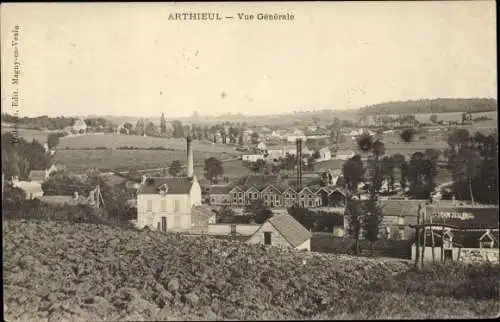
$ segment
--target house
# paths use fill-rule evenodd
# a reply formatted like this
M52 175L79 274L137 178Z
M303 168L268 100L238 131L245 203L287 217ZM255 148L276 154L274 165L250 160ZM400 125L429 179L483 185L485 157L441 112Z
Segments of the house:
M264 156L260 154L245 154L243 155L242 156L242 161L253 162L255 162L260 159L264 160Z
M274 215L263 223L259 229L247 240L247 243L252 244L258 244L271 245L281 247L291 248L299 250L306 250L310 251L310 243L312 234L289 214L280 213Z
M435 258L439 261L453 260L466 262L487 261L498 263L499 257L499 227L498 206L480 205L473 206L439 207L436 205L427 205L425 208L423 223L427 224L428 228L424 230L420 230L420 241L419 246L421 255L424 261L432 261L432 230L434 237L434 252ZM416 259L417 238L415 237L411 240L412 258Z
M298 192L299 204L302 207L316 207L320 205L321 203L321 196L316 195L309 187L305 187Z
M341 188L336 188L325 186L327 187L321 187L316 191L316 195L320 197L320 205L324 207L344 207L346 203L347 192Z
M336 152L335 159L338 160L347 160L353 157L356 154L352 151L348 150L340 150Z
M193 161L193 154L191 142L192 138L188 136L187 141L187 177L168 177L150 178L144 177L137 192L137 224L140 229L147 226L154 230L169 231L187 231L191 229L192 220L191 216L193 207L202 205L201 188L197 179L194 174Z
M229 205L231 204L230 193L230 192L232 188L231 186L211 186L208 192L210 205L218 206Z
M321 148L318 152L319 152L319 158L315 161L319 161L318 162L331 160L332 157L330 149L327 147L323 147L325 148Z
M381 229L387 239L409 240L413 235L415 231L408 226L416 224L419 213L422 219L423 217L424 209L428 200L394 200L389 199L385 200L379 200L379 204L383 215L383 219L381 225Z
M87 125L84 119L82 118L80 118L80 119L76 121L72 127L72 132L74 133L81 134L85 134L87 131Z
M208 233L208 225L215 224L216 222L216 214L209 208L205 206L194 206L192 209L192 216L191 233L205 234Z
M31 170L29 174L29 180L32 182L37 182L41 184L47 180L49 176L49 174L47 170Z
M15 177L13 178L12 179L12 185L15 187L19 188L25 192L26 194L26 199L30 199L37 198L43 196L43 191L41 186L41 182L33 181L20 181Z

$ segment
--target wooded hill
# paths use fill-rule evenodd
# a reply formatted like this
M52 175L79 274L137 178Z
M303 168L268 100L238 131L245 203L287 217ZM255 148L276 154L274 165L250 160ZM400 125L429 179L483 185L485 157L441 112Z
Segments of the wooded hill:
M475 113L480 112L489 112L497 110L497 99L482 98L460 99L451 99L439 98L437 99L428 99L390 102L377 104L360 108L359 114L368 115L395 114L413 114L436 113L465 112Z

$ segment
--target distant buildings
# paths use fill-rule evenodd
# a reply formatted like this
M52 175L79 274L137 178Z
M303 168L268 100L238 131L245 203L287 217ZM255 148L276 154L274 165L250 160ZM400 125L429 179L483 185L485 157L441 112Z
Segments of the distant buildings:
M80 119L76 121L74 125L72 127L72 131L77 134L85 134L87 131L87 125L84 119L82 118L80 118Z

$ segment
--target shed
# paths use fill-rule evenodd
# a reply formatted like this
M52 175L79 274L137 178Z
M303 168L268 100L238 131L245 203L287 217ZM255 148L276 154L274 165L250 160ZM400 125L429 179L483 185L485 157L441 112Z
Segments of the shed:
M31 170L29 174L29 180L33 182L37 182L42 183L47 180L48 176L48 175L47 171L43 170Z
M310 242L312 235L309 231L291 216L289 214L279 213L270 218L262 224L260 228L248 239L247 243L254 244L258 244L271 245L281 247L287 247L299 250L306 250L310 251Z

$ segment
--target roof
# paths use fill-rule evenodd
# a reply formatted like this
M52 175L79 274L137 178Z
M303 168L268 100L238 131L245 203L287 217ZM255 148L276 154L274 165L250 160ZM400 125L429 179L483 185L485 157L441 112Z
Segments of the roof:
M462 230L456 231L451 231L452 241L454 247L471 248L479 248L480 238L484 235L486 231L472 231ZM441 247L442 243L441 232L439 231L434 231L434 247ZM499 230L495 231L491 231L490 234L493 238L494 243L493 247L498 249L499 245ZM427 235L425 242L426 247L432 247L432 244L430 232L428 230ZM423 232L422 231L420 241L420 246L423 246L424 244ZM411 239L412 244L416 242L416 238L415 236Z
M37 198L42 202L54 205L60 205L64 204L73 205L84 204L88 204L88 198L83 196L79 196L75 199L73 196L63 195L52 195L48 196L42 196Z
M387 199L389 200L379 200L379 204L382 208L382 213L383 211L384 216L395 216L397 217L402 216L404 217L409 216L418 216L419 205L423 208L428 200L393 200Z
M312 236L311 232L310 232L289 214L280 213L273 216L267 220L283 237L286 240L295 248L311 238Z
M229 192L233 187L234 186L211 186L209 189L209 194L213 195L216 194L228 194Z
M461 207L439 207L439 214L436 205L427 205L425 209L426 211L426 222L429 223L432 214L432 223L445 223L463 229L498 229L499 225L499 216L498 218L499 211L498 206L494 207L467 207L469 206Z
M212 217L216 215L211 208L204 205L199 205L201 206L194 206L193 205L191 214L192 212L193 219L203 220L207 220Z
M46 175L46 171L44 170L31 170L29 174L29 179L32 181L45 181Z
M139 194L155 194L159 193L159 187L165 184L168 188L167 194L189 194L190 190L194 181L186 177L172 177L166 178L160 177L152 178L148 178L145 183L141 184L137 192Z
M278 175L248 175L245 181L244 186L247 187L254 186L258 189L260 190L266 187L267 185L272 184L278 184L280 180L280 176Z

